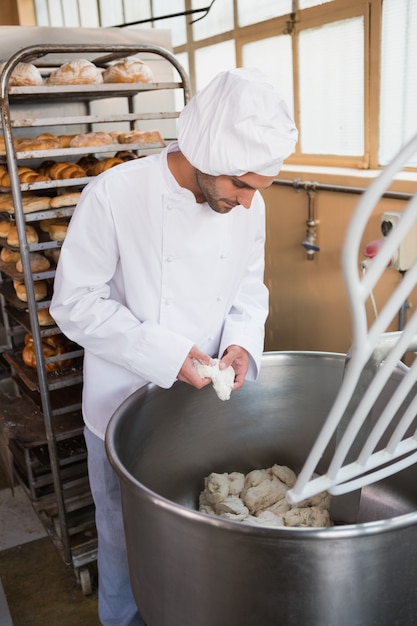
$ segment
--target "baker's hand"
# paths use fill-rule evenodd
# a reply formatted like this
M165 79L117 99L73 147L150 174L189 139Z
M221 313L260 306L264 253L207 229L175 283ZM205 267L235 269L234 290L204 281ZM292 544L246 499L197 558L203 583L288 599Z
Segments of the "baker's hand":
M219 364L219 369L224 369L231 365L235 371L235 382L232 390L233 392L243 386L249 365L249 353L242 347L235 345L231 345L225 350L223 355Z
M211 362L211 357L200 350L195 346L193 346L186 358L178 374L177 379L200 389L211 383L211 379L207 378L201 378L194 367L194 359L195 359L208 366Z

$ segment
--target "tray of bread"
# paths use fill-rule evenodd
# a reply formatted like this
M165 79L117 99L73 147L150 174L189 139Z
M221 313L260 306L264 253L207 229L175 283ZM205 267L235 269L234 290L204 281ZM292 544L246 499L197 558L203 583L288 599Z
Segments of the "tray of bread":
M54 389L74 384L74 379L82 380L82 348L68 341L61 333L42 337L42 350L49 388ZM24 345L16 350L4 353L4 358L31 391L39 391L38 367L32 334L28 331L24 338Z

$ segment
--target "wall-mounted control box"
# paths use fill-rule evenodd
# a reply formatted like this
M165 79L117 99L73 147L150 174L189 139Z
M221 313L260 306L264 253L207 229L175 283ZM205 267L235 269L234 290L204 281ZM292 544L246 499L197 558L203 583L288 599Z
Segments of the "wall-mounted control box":
M400 271L407 271L413 264L417 257L417 220L408 232L406 237L402 240L398 249L392 260L390 268ZM389 211L382 214L381 219L381 232L384 237L388 236L392 229L395 228L401 217L401 212Z

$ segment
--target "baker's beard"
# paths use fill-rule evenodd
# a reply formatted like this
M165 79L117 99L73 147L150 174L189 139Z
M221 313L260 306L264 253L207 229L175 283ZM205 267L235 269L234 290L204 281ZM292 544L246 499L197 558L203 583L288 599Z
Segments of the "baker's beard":
M232 199L228 199L220 196L217 189L217 177L206 174L196 169L195 175L197 184L204 199L207 202L211 209L218 213L224 214L230 212L238 204Z

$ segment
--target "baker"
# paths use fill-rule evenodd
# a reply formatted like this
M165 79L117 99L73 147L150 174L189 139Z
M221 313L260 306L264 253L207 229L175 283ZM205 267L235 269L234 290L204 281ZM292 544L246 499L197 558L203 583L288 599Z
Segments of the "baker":
M118 480L105 454L104 438L109 418L126 397L149 382L168 389L178 380L200 389L212 381L199 375L194 362L210 365L212 357L220 358L219 369L234 368L233 394L248 380L257 379L264 342L264 326L268 311L268 293L264 282L265 206L259 191L270 187L284 160L293 151L298 132L284 102L260 70L243 68L220 73L183 108L178 121L178 141L167 146L160 154L126 162L97 177L85 187L71 221L60 256L50 312L65 335L85 348L83 409L90 484L95 504L98 536L99 616L103 626L143 625L130 588Z

